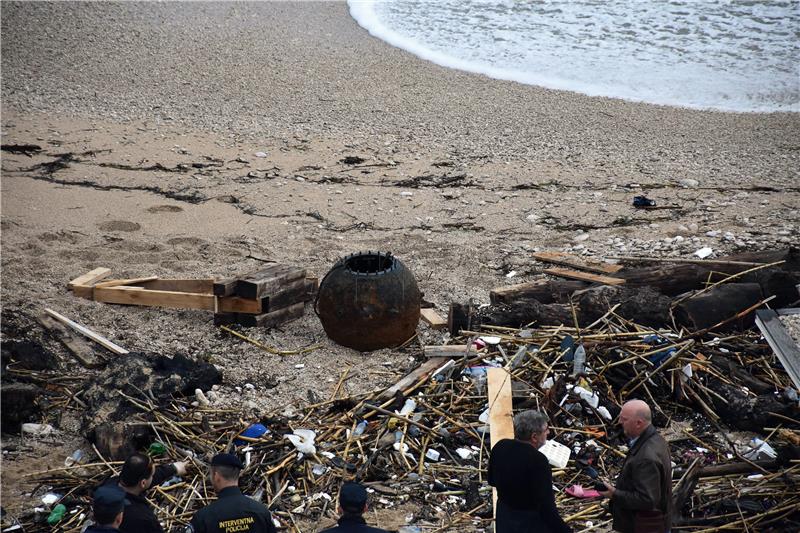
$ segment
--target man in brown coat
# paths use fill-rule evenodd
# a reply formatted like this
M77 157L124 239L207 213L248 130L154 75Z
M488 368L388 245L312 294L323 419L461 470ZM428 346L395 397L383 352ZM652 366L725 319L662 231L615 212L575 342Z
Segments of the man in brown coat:
M629 451L615 486L605 483L608 491L601 491L601 495L610 498L610 506L613 519L613 529L622 533L665 533L670 531L672 506L671 463L668 445L651 424L652 417L650 407L641 400L632 400L624 404L619 416L619 422L629 442Z

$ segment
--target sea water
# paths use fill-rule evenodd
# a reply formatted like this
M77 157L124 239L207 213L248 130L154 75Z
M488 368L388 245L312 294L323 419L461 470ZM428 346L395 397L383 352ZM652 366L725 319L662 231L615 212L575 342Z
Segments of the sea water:
M742 112L800 111L800 0L731 1L711 0L681 1L637 0L504 1L446 0L349 0L350 12L354 19L374 36L439 65L484 74L491 77L550 88L658 104Z

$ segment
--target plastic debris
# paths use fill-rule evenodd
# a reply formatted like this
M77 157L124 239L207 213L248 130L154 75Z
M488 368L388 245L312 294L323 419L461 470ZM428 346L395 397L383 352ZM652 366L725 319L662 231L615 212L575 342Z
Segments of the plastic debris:
M316 434L313 430L305 429L296 429L293 433L284 435L295 447L299 452L308 455L312 455L316 453L316 448L314 444Z
M56 524L61 521L67 509L63 504L57 504L53 509L49 516L48 515L47 521L48 525L52 526Z
M656 201L648 198L645 196L635 196L633 200L632 204L635 208L639 208L656 207Z
M551 465L557 468L565 468L571 455L571 449L568 447L562 444L552 440L548 440L539 450L546 457Z
M21 428L23 433L31 435L40 437L50 435L54 430L53 426L49 424L23 423Z
M712 255L713 251L710 247L703 247L694 252L694 255L700 258L700 259L704 259Z

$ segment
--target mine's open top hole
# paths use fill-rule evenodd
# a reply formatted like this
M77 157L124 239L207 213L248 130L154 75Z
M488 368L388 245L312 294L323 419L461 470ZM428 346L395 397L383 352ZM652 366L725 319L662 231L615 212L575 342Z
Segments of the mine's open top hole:
M365 254L351 257L345 260L346 268L350 271L359 274L380 274L389 271L394 267L395 259L390 255L374 253L376 254Z

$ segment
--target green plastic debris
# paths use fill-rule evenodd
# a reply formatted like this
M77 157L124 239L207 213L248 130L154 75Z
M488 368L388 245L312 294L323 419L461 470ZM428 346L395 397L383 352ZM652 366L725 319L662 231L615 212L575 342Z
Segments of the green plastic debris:
M61 521L67 509L63 504L57 504L53 509L51 513L47 519L47 523L52 526L56 524Z
M150 446L147 453L151 456L157 456L162 455L166 453L166 448L164 444L160 442L153 442Z

